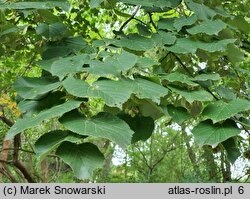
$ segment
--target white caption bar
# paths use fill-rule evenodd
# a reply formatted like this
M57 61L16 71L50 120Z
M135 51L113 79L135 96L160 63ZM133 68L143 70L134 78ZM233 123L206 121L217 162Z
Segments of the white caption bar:
M236 199L234 198L246 199L250 199L250 183L227 183L223 184L201 183L190 183L192 184L184 183L170 183L162 184L164 183L154 184L144 183L138 184L128 183L112 184L108 183L104 184L90 184L86 183L70 184L47 184L43 183L39 184L9 184L0 184L0 199L15 199L13 198L22 199L38 199L42 198L47 199L86 199L150 199L209 199Z

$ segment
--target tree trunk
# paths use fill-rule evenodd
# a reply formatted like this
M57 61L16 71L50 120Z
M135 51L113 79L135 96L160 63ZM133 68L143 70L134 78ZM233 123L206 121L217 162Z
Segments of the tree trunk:
M208 146L203 146L204 153L203 156L206 162L206 166L208 173L209 177L209 181L216 182L220 182L220 179L218 175L218 170L216 162L215 164L214 156L210 147Z

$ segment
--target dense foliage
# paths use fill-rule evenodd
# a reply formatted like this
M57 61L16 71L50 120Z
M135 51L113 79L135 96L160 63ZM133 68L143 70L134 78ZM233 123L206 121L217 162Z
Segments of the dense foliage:
M195 181L231 181L230 164L234 164L238 157L249 159L250 100L249 77L249 45L250 47L249 1L163 0L156 1L114 0L99 0L69 1L7 1L0 3L0 79L1 83L0 116L1 120L10 127L3 142L11 149L9 140L13 140L13 157L2 158L2 171L14 182L14 178L6 165L13 165L30 182L39 181L39 177L32 175L21 161L22 152L21 148L22 144L37 155L31 166L38 165L50 156L56 156L71 167L78 179L89 179L93 174L97 180L105 181L104 173L95 170L101 167L105 170L110 163L115 144L127 150L130 164L138 169L145 163L148 170L147 174L143 174L142 181L157 181L153 174L154 169L163 161L167 153L175 151L175 158L181 145L186 151L185 158L190 160L189 167L193 167L196 176ZM213 154L214 149L221 154L221 176L216 174L216 158ZM210 161L208 166L203 162L199 168L198 154L203 154L205 160ZM208 177L202 177L205 170L210 172ZM172 177L159 180L174 181ZM6 126L2 126L2 131L6 132ZM163 155L156 152L163 149ZM144 160L135 162L141 156Z

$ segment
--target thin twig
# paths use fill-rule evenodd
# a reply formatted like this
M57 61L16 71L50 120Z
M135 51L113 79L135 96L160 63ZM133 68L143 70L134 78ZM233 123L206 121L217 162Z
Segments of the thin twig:
M0 163L9 164L13 164L13 161L9 161L0 159Z
M26 152L26 153L35 154L35 152L33 151L28 150L20 148L19 147L19 151ZM54 154L49 154L46 156L50 157L57 158L60 157ZM14 150L14 148L6 148L1 151L8 150Z
M10 182L15 183L19 182L16 180L16 179L9 170L8 167L4 167L6 168L1 168L0 171L0 173L4 175L8 178L9 178Z
M186 71L190 76L194 77L194 76L189 70L186 66L181 60L175 53L172 53L176 59L181 65L184 69L185 71L186 69Z
M118 32L122 32L122 31L129 22L133 19L134 19L135 16L140 9L141 7L141 5L140 5L136 6L136 7L135 11L128 20L123 23Z
M152 169L154 169L157 165L163 161L167 154L168 153L172 151L178 149L174 147L166 151L164 151L164 155L159 159L155 162L156 163L152 165Z
M147 24L141 20L137 18L134 17L134 21L135 20L139 22L146 26L147 26Z
M157 28L157 27L153 20L152 15L153 14L149 12L148 15L149 13L150 22L153 26L156 30Z
M143 153L138 146L135 145L135 146L142 156L145 162L145 163L150 170L151 168L151 166L150 166L146 157L144 153L143 155Z

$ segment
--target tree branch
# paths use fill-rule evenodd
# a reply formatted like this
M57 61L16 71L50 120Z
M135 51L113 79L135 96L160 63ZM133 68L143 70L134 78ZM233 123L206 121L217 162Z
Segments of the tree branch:
M14 137L14 142L13 159L13 165L18 169L19 169L24 176L28 182L35 182L35 181L31 176L27 169L26 169L22 163L19 159L19 149L21 145L21 136L22 135L18 134ZM4 111L2 106L0 106L0 109L3 113L0 117L0 119L10 127L12 127L14 124L14 122L9 119L4 115ZM9 161L2 160L2 163L6 163Z
M190 72L186 66L181 60L175 53L172 53L176 59L181 65L184 69L185 71L186 69L186 71L190 76L194 77L194 75Z
M150 22L153 26L156 30L157 28L157 27L154 22L152 17L152 13L149 12L148 15L149 13Z
M13 183L17 183L18 182L14 176L12 174L7 167L3 168L0 168L0 173L4 175L8 178L9 178L9 180Z
M146 166L150 169L151 169L151 166L150 166L146 157L144 153L143 155L143 153L138 146L135 145L135 146L142 156L145 162Z
M140 5L136 6L136 7L135 11L129 19L123 23L118 32L122 32L122 31L129 22L133 19L134 19L135 16L140 9L142 7Z
M14 137L14 142L13 159L13 165L19 169L24 176L25 178L28 182L34 183L35 181L30 174L23 164L19 159L19 150L21 143L21 136L22 135L18 134Z

